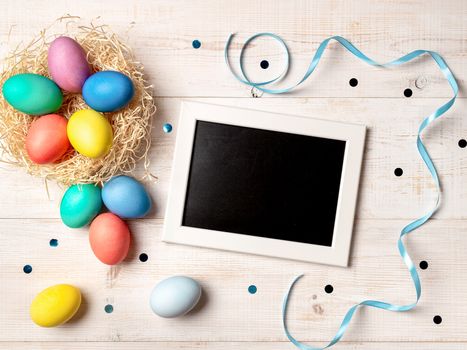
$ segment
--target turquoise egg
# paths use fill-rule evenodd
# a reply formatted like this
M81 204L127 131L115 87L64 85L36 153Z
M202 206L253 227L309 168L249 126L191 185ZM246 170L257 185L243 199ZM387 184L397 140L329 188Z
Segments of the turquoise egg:
M32 115L41 115L53 113L61 107L63 100L63 96L58 86L53 81L46 77L41 75L29 73L15 75L6 80L2 88L2 92L5 99L11 106L21 112Z
M116 111L126 106L130 102L134 95L134 87L130 78L122 73L115 71L100 71L90 76L85 82L82 89L83 98L88 105L93 109L100 112L111 112Z
M154 313L162 317L169 318L181 316L187 313L195 307L199 300L202 292L201 287L198 282L191 278L184 276L173 276L162 281L157 284L152 291L150 297L150 306Z
M122 218L141 218L148 214L151 208L151 200L143 185L135 179L131 177L122 175L114 177L104 184L102 191L102 198L105 205L111 212Z
M78 185L73 185L67 189L62 199L60 206L60 215L64 224L71 228L79 228L88 225L100 211L102 206L101 191L100 187L93 184L80 184Z

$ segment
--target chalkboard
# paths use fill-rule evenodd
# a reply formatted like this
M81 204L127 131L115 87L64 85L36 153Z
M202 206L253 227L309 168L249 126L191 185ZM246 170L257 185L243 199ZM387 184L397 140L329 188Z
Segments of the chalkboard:
M332 243L345 149L346 141L231 125L198 120L196 126L182 220L183 226L305 243L330 247Z

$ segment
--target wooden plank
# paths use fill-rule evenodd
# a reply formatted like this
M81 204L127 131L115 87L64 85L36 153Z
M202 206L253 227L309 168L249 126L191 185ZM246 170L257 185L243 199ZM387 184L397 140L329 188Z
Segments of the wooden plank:
M418 126L422 119L443 103L445 99L418 99L414 100L400 99L262 99L221 99L192 99L192 100L290 114L368 125L368 132L360 187L359 204L356 216L360 218L415 218L428 210L434 204L434 185L417 152L415 142ZM437 218L466 219L467 215L465 185L467 179L463 171L467 168L466 150L457 146L458 140L467 136L467 120L464 116L467 100L461 98L449 113L427 130L424 136L425 142L441 176L444 192L442 209L436 214ZM30 177L21 170L0 165L1 174L0 193L8 194L0 202L0 218L59 218L59 201L64 190L49 183L51 203L42 180ZM150 218L163 218L170 181L172 156L175 143L178 117L181 99L161 98L157 100L158 109L153 132L153 144L150 155L151 161L150 171L159 178L157 182L147 184L155 203L155 209ZM166 135L162 130L162 125L167 122L173 123L174 131ZM393 172L398 166L404 170L403 176L397 178Z
M151 170L160 180L148 186L156 205L148 219L130 222L134 240L129 259L117 267L109 268L97 262L88 247L86 229L69 230L58 220L58 206L63 190L51 184L51 202L40 180L1 165L0 238L0 300L0 349L104 349L109 348L220 349L292 349L281 328L280 311L282 297L293 275L306 272L293 294L289 315L291 332L299 339L321 346L333 336L347 307L366 297L404 303L413 301L414 294L409 277L394 245L399 231L408 219L424 214L434 200L432 183L416 153L413 140L421 118L445 101L452 93L436 66L426 58L393 70L370 68L333 43L312 78L299 90L282 98L251 99L251 90L235 80L226 69L222 49L229 32L239 32L231 51L234 64L242 42L250 33L274 31L288 42L294 63L284 85L299 80L322 39L337 34L348 38L371 57L384 62L415 49L425 48L440 52L454 71L462 87L467 76L465 48L467 6L464 1L405 0L304 2L295 0L285 2L255 1L138 1L113 0L111 7L107 2L91 1L34 2L0 0L3 15L0 24L0 57L20 41L26 41L65 12L82 16L85 24L98 15L133 47L155 89L159 110L154 131ZM173 123L176 131L180 97L209 102L366 124L369 128L350 269L339 268L197 248L162 244L160 237L169 182L175 134L162 134L161 127L165 121ZM420 272L424 292L418 309L402 314L371 310L360 310L338 349L424 349L459 350L467 347L464 271L466 267L465 188L466 150L456 146L459 138L466 138L465 99L461 99L452 112L426 133L425 140L440 172L444 186L443 207L429 224L409 237L408 246L416 264L424 258L430 267ZM151 288L158 280L173 274L187 274L202 281L205 297L195 313L177 320L163 320L152 314L146 302ZM85 302L76 320L57 329L39 329L28 318L29 302L40 289L63 281L81 286ZM255 80L267 79L280 71L283 58L274 42L263 40L252 45L245 57L249 75ZM259 287L257 295L249 295L246 288L253 283ZM394 167L401 167L405 173L400 179L393 175ZM32 264L33 272L27 275L22 272L23 264ZM414 96L407 100L402 96L405 88L411 88ZM435 325L432 321L434 314L443 316L443 324ZM145 264L137 259L142 251L150 256ZM199 38L202 49L192 49L191 41ZM107 315L103 309L110 302L116 311ZM264 58L271 63L265 71L258 66ZM47 246L52 237L60 241L57 248ZM324 293L326 283L334 286L333 294ZM358 87L349 87L348 80L358 78Z
M0 349L11 350L47 350L51 349L88 350L120 349L149 350L156 348L171 350L182 350L186 349L201 350L218 350L216 349L235 350L241 348L264 350L275 349L292 349L292 345L287 342L182 342L114 342L110 344L103 342L39 342L33 344L26 342L0 342ZM338 349L345 350L372 350L376 349L383 350L393 350L395 347L406 350L424 350L428 348L426 343L399 342L383 343L357 343L341 342ZM432 347L441 350L463 350L467 345L467 343L430 343Z
M202 341L286 341L281 324L281 305L283 296L292 278L301 273L306 273L294 290L289 309L289 326L294 335L303 341L324 342L330 340L348 307L365 298L380 299L396 303L411 303L414 299L414 291L407 270L397 252L396 245L398 231L406 222L398 220L357 220L349 269L162 243L161 238L162 220L139 220L130 222L134 240L128 259L119 266L109 267L97 261L90 249L86 229L73 230L65 228L59 220L31 220L9 219L0 221L0 250L2 258L0 300L0 327L3 341ZM428 260L429 268L420 272L423 288L423 294L419 307L412 312L396 313L365 309L358 312L344 339L348 341L467 341L466 326L465 280L463 276L467 262L465 258L467 229L463 220L434 220L408 238L408 248L417 266L420 260ZM40 329L29 320L28 309L33 296L45 287L58 283L71 283L80 287L84 296L84 303L77 319L62 327L51 329ZM162 319L152 313L148 304L150 291L157 281L172 275L190 275L201 282L204 294L201 306L188 316L176 319ZM247 287L254 283L259 291L254 295L248 294ZM27 263L33 267L32 274L24 274L21 269ZM105 314L104 306L109 303L115 307L112 314ZM334 285L334 293L326 294L323 287L328 284ZM444 321L438 326L432 320L435 315L441 315ZM137 259L143 251L150 259L144 263ZM50 238L58 239L58 248L49 247Z
M467 78L467 65L463 54L467 29L462 24L467 15L467 8L462 1L417 0L411 1L381 0L376 4L370 0L354 2L344 0L320 2L289 1L275 3L273 7L266 1L204 1L202 5L188 0L169 2L163 0L139 2L115 0L110 7L106 3L87 0L76 2L57 2L50 6L34 6L26 0L6 1L0 25L0 37L4 51L22 41L27 41L56 18L68 13L82 15L85 25L100 15L103 19L94 23L106 23L128 41L143 64L158 96L250 97L250 90L234 79L227 70L223 58L223 48L229 33L239 33L232 46L232 60L236 64L240 46L246 36L256 32L271 31L281 35L289 45L293 59L290 75L284 82L288 86L302 77L319 43L329 36L338 35L346 37L371 57L383 62L391 60L416 49L431 49L443 55L461 82ZM296 91L292 96L335 97L402 97L404 89L411 88L415 97L439 97L452 95L449 87L434 63L427 59L392 70L372 68L357 60L336 44L331 44L316 72L304 88ZM269 40L253 44L246 57L248 72L253 80L269 79L281 70L284 61L277 44ZM264 59L270 60L270 68L261 70L259 62ZM355 89L349 86L349 79L356 77L360 83ZM203 45L197 50L192 48L193 39L199 39Z

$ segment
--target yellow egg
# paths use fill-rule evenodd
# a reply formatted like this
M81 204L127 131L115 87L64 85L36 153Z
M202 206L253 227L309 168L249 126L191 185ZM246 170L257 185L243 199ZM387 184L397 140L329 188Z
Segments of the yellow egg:
M79 308L81 303L81 294L79 289L71 285L63 284L58 284L45 289L36 296L32 302L30 309L30 315L32 320L38 325L44 327L54 327L63 324L73 317Z
M111 126L106 117L101 114L100 113L90 109L80 110L72 114L68 122L67 129L67 134L70 142L76 151L85 156L92 158L98 158L103 156L108 153L112 145L113 138L113 134Z

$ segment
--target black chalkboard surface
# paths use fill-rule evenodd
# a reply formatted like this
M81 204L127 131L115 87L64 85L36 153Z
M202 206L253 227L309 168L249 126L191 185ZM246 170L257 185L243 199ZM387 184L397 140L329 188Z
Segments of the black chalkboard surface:
M197 120L182 222L184 226L299 242L328 246L332 245L333 234L346 142L338 140L216 123Z

